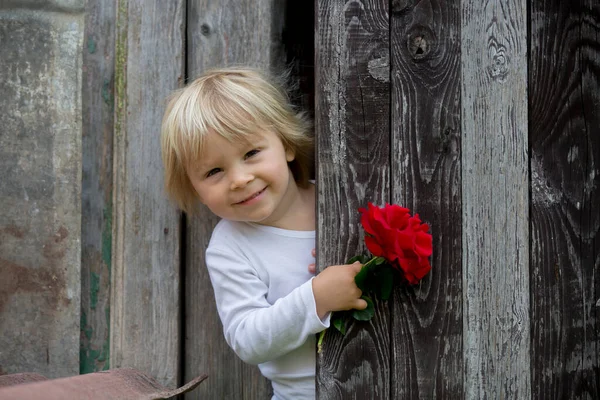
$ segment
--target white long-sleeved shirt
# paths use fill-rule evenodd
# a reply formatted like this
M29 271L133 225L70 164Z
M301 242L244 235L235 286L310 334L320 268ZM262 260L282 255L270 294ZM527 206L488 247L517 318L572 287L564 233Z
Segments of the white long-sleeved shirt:
M221 220L214 230L206 254L206 262L213 287L218 311L223 327L226 341L243 361L258 365L263 375L271 380L274 393L273 400L315 399L315 354L316 334L329 326L329 316L322 320L318 317L312 287L312 275L308 271L308 264L315 261L310 253L315 246L315 231L293 231L250 223Z

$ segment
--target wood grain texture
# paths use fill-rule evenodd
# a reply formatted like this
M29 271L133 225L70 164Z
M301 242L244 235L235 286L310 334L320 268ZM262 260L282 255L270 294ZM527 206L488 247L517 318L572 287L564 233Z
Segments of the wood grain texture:
M36 372L52 378L74 375L79 371L81 256L81 133L82 45L84 33L84 16L75 0L69 8L47 12L41 4L31 4L28 10L15 3L0 4L0 373Z
M397 289L392 304L392 353L395 361L392 365L392 399L463 398L462 313L461 177L460 74L460 3L441 1L408 1L404 2L392 2L391 37L392 71L391 75L392 93L392 202L409 208L431 226L433 241L432 271L418 286Z
M83 119L82 152L83 166L82 189L82 201L81 308L80 374L109 369L110 289L111 275L113 158L114 100L114 54L115 8L113 2L89 1L87 7L83 53L83 82L82 101Z
M205 372L210 376L199 388L185 395L185 399L266 399L271 397L272 389L269 381L261 375L257 367L243 363L226 343L215 303L214 294L205 264L205 252L214 226L219 220L207 208L200 206L196 215L187 216L186 242L185 317L185 381ZM228 65L246 65L276 71L284 62L281 38L284 15L281 3L275 0L214 1L210 0L193 0L189 2L187 60L187 76L189 81L208 69Z
M227 65L248 65L269 70L276 70L282 66L285 59L281 36L284 22L284 2L273 0L259 0L255 1L245 0L189 0L188 35L188 47L192 61L188 63L187 77L191 80L208 68Z
M180 215L164 194L163 172L160 154L160 125L167 95L183 81L184 57L185 1L152 1L130 0L118 2L117 11L116 56L116 100L114 154L114 177L113 277L111 300L111 368L129 366L134 367L148 374L167 387L176 387L180 379L180 351L181 343L180 318Z
M317 238L318 269L342 263L364 249L358 209L369 201L380 205L390 200L389 129L389 25L388 2L379 0L345 2L320 0L315 3L317 8L316 35L316 108L318 215ZM389 314L387 304L378 305L374 319L368 323L353 324L344 337L330 329L325 336L323 350L318 359L317 374L317 391L319 399L388 399L390 394L390 364L392 360L389 339Z
M462 63L462 191L463 213L463 343L466 398L520 398L531 398L530 361L529 231L528 158L527 125L527 45L526 2L507 0L484 3L472 0L462 3L461 59Z
M529 115L531 158L531 231L532 349L532 376L533 398L554 399L600 399L600 215L598 208L600 197L600 6L597 1L563 2L552 0L536 0L531 2L531 21L529 87Z

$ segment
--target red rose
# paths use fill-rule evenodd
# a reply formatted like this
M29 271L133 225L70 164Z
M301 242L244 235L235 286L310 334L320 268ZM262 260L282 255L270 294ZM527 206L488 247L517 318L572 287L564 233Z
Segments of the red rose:
M429 228L428 224L422 224L418 214L411 217L407 208L387 204L382 209L369 202L368 209L358 209L362 214L361 223L366 233L365 243L370 252L375 256L383 257L391 264L402 271L410 284L417 284L430 270L429 257L432 253L432 236L428 232Z

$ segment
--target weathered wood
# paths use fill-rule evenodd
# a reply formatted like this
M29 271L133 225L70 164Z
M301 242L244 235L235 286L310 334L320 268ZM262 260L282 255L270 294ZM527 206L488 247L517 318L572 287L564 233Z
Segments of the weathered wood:
M83 1L73 1L68 4L53 1L43 5L28 1L18 3L9 1L0 3L0 284L0 373L37 372L49 377L76 375L79 370L79 355L81 224L81 56L84 28Z
M83 172L82 183L82 202L81 313L80 373L86 373L109 369L110 282L112 227L112 195L113 179L112 172L114 94L114 49L115 7L113 2L87 1L83 58L83 80L82 103L83 116L82 143Z
M392 6L391 22L392 88L392 199L394 203L408 207L430 225L433 238L432 272L417 286L397 290L392 304L392 351L393 357L391 379L392 389L390 399L463 398L462 312L461 193L460 158L461 145L460 116L460 3L441 1L421 1Z
M462 2L461 60L462 64L462 162L463 250L464 390L466 398L519 398L526 399L531 397L530 368L530 318L528 230L529 218L527 118L527 76L526 5L524 1L505 0L485 3L478 0Z
M380 0L342 2L317 0L316 43L316 107L318 215L317 265L320 271L328 265L341 264L364 249L357 209L370 201L379 205L390 201L389 96L389 25L388 2ZM390 393L390 366L394 356L390 353L389 332L390 318L387 304L379 304L373 320L369 323L353 324L343 338L332 327L325 336L323 350L318 359L317 380L318 399L387 399Z
M186 337L185 344L185 381L203 373L209 374L209 379L198 389L185 395L186 399L222 398L263 399L270 398L272 390L269 382L260 373L257 367L245 364L237 357L224 340L222 325L217 313L213 291L205 264L204 255L212 230L218 219L206 208L200 206L197 215L188 216L186 235L185 324ZM281 2L274 0L231 0L216 2L208 0L191 0L189 4L188 26L187 75L190 81L203 72L210 68L228 65L247 65L275 71L283 64L283 51L281 47L281 33L284 17Z
M548 399L600 399L600 222L598 207L600 203L600 60L600 3L590 0L574 3L555 0L534 0L531 5L531 20L529 90L531 157L531 256L532 329L533 398Z
M176 387L180 381L181 320L180 291L180 215L166 197L163 182L163 170L160 157L160 126L167 95L183 81L184 59L185 1L157 1L127 0L118 2L117 15L115 90L116 101L114 151L113 242L111 302L111 332L110 343L111 367L131 366L149 374L167 387Z
M190 0L189 5L190 9L188 21L188 51L189 57L187 76L190 81L208 68L227 65L246 65L276 70L283 65L284 57L284 51L281 46L281 37L284 20L284 2L273 0L224 0L216 2L211 0Z

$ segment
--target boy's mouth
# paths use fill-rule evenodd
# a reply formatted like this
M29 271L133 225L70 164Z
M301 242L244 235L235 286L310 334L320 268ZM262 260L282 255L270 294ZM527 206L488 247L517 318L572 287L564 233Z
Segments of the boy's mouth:
M242 204L243 204L257 197L265 191L266 187L248 197L243 200L233 204L237 205Z

